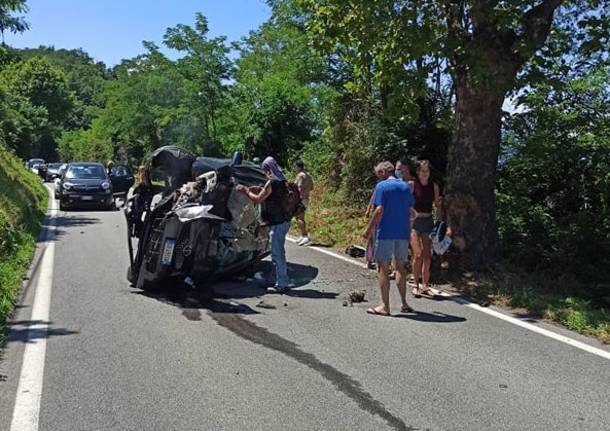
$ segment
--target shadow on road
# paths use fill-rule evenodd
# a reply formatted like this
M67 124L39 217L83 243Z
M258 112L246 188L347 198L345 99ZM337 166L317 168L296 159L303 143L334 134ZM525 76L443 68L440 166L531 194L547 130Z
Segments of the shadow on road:
M241 274L233 278L221 280L210 285L213 292L213 296L228 299L241 299L260 296L266 293L265 288L269 286L273 285L273 278L274 270L272 262L268 261L261 261L248 274ZM308 265L288 262L288 275L294 286L288 291L287 296L315 299L333 299L337 297L339 293L329 292L325 292L313 289L299 289L306 286L318 276L318 268Z
M78 334L78 331L74 331L64 328L58 328L48 327L47 329L33 328L34 326L41 325L52 325L53 322L42 321L38 320L22 320L18 321L13 321L8 323L9 331L7 339L7 344L15 342L29 343L39 339L43 339L58 336L62 336Z
M201 310L209 311L214 314L232 314L241 315L258 314L258 312L247 305L233 302L235 300L260 297L267 294L266 288L272 284L268 281L273 273L273 264L268 261L261 261L249 273L237 275L231 279L220 280L211 284L208 288L198 289L189 288L182 285L169 286L163 290L154 292L142 291L135 291L134 294L145 296L182 309L185 317L190 320L201 320ZM294 288L290 289L286 296L293 297L316 299L335 299L339 293L319 291L314 289L300 289L318 276L318 269L312 266L293 263L288 263L289 276L294 284Z
M438 312L430 313L418 311L414 311L413 313L405 314L400 314L394 315L394 317L403 318L421 322L434 323L458 323L465 322L467 319L457 316L450 315L445 313Z
M52 237L52 240L56 241L60 239L64 236L69 228L88 226L102 222L99 218L79 215L62 215L54 218L54 225L56 226L55 233ZM49 219L45 219L43 222L42 228L50 229ZM39 238L37 242L44 242L47 238Z

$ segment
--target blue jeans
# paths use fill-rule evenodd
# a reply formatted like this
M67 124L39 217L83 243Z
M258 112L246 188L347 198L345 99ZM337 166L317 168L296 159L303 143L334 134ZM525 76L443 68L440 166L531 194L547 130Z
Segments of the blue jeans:
M270 226L269 236L271 245L271 251L272 261L275 268L276 278L275 287L287 287L289 283L287 272L287 263L285 253L285 242L286 236L289 230L290 224L288 221L280 224Z

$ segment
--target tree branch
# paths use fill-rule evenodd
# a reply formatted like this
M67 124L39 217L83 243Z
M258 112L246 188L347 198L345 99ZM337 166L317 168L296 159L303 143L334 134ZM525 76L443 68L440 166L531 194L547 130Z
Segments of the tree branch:
M555 10L563 3L563 0L544 0L544 1L526 12L522 20L523 35L522 44L518 50L522 58L527 59L536 51L542 47L547 37L551 27Z

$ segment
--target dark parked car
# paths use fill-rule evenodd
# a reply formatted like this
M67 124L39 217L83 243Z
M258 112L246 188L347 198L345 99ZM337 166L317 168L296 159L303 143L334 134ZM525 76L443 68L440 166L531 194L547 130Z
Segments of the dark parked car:
M236 184L262 187L268 179L258 166L241 160L238 153L232 160L203 157L196 158L186 151L175 147L162 147L153 152L148 161L146 175L151 186L140 185L130 192L125 209L128 227L128 245L131 263L128 273L128 280L138 288L153 290L183 283L197 287L205 287L208 282L228 274L233 274L248 268L268 254L270 249L268 237L269 229L260 219L260 208L243 195L234 191ZM137 238L137 248L134 253L132 242L133 237Z
M109 176L111 181L114 195L126 195L129 190L134 184L134 177L132 172L130 168L126 166L116 166L111 168Z
M40 176L43 180L44 181L46 177L47 167L44 159L36 158L32 158L34 159L30 159L26 162L26 166L34 173Z
M34 159L29 159L26 163L27 168L31 170L35 173L38 174L38 166L42 164L42 165L46 164L44 159L36 158L32 158Z
M61 210L76 206L92 206L103 207L107 209L115 209L111 183L107 175L106 170L102 164L91 162L85 162L83 163L69 163L62 177L58 187L57 197L59 200Z
M49 163L45 166L47 167L46 171L45 180L46 182L50 182L57 178L61 176L61 168L66 164L62 163Z

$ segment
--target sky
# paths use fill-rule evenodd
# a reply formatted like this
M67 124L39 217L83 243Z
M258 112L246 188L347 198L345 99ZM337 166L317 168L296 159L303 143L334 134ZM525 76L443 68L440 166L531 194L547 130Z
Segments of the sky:
M97 61L103 61L108 66L116 65L124 58L131 58L144 52L141 42L147 40L155 42L161 47L166 28L181 24L193 25L196 11L203 13L208 19L211 37L226 35L229 41L237 41L268 19L270 15L270 9L263 0L28 0L29 13L25 16L31 29L21 34L6 33L5 38L8 45L19 48L36 47L43 45L69 49L82 48Z

